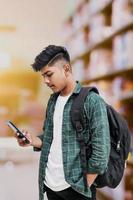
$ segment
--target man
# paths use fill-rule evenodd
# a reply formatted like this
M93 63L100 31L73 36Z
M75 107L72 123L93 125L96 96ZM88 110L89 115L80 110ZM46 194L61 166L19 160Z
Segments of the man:
M86 176L88 187L86 191L85 188L83 179L80 155L80 147L77 140L76 131L72 125L70 114L72 103L75 95L79 94L81 87L80 83L76 82L73 77L69 54L65 48L60 46L49 45L35 58L35 62L32 65L34 71L39 71L44 79L45 84L52 89L53 93L48 102L46 119L45 120L42 135L36 137L24 130L25 135L30 141L30 145L34 147L34 150L41 150L39 174L39 199L43 200L45 190L49 200L96 200L96 190L94 182L98 174L102 174L106 170L110 149L109 132L109 128L105 104L101 97L93 92L90 92L86 99L84 104L86 123L84 133L85 141L88 142L91 131L92 151L91 157L88 162L88 167ZM22 146L27 146L23 140L18 139L19 144Z

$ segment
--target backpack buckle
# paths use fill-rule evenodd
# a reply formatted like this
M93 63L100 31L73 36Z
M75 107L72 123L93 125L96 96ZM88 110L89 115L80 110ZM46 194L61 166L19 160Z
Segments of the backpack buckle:
M117 144L117 151L120 151L120 147L121 149L120 144L120 139Z
M78 132L82 132L83 131L83 127L81 123L78 121L76 123L76 131Z

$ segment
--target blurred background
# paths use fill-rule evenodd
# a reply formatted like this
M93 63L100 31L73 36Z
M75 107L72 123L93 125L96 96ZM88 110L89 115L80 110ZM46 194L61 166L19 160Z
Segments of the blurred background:
M133 200L133 54L133 0L57 0L59 1L51 0L25 0L21 1L15 0L11 1L7 0L0 0L1 5L0 8L0 200L34 200L38 199L38 171L39 153L34 153L31 148L22 148L18 146L13 133L8 127L5 122L10 119L21 129L25 128L33 134L37 135L41 132L47 103L51 91L45 86L42 79L39 74L32 71L31 65L36 55L46 46L50 44L63 45L67 48L70 53L75 79L79 80L84 86L95 85L99 90L101 95L106 101L117 109L126 119L131 130L132 144L126 170L123 179L118 187L114 190L107 188L98 190L98 200Z

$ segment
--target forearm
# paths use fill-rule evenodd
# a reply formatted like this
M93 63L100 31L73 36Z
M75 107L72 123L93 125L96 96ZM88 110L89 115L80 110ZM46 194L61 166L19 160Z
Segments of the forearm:
M95 100L91 106L89 116L90 116L89 120L91 133L92 152L91 156L88 161L88 174L101 174L105 171L107 166L110 149L110 145L109 126L108 122L106 106L103 100L98 96L93 96L93 100Z
M35 136L33 139L32 144L31 145L35 148L41 149L42 145L42 141L39 137Z

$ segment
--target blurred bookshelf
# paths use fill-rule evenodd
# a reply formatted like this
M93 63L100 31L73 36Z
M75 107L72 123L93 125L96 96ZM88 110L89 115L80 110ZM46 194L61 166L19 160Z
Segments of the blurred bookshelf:
M79 80L85 86L92 85L97 87L101 95L107 102L113 106L124 116L128 123L131 131L132 137L132 142L130 159L127 166L128 166L125 174L124 191L124 195L121 200L133 200L133 186L129 187L127 183L133 180L133 174L131 169L133 169L133 113L132 115L133 107L133 58L132 54L133 50L133 0L97 0L97 2L94 0L82 0L76 5L74 10L71 14L64 22L63 28L63 32L64 42L66 47L70 53L72 66L75 79ZM104 194L99 195L99 199L108 199L114 200L112 196L104 197Z
M9 120L13 121L20 129L26 129L32 133L36 135L40 133L42 129L42 128L45 112L44 104L43 106L39 101L40 89L40 75L30 70L20 68L18 69L11 68L11 69L12 70L8 69L1 71L0 76L0 136L2 140L2 137L13 137L14 135L13 131L6 125L6 121Z

